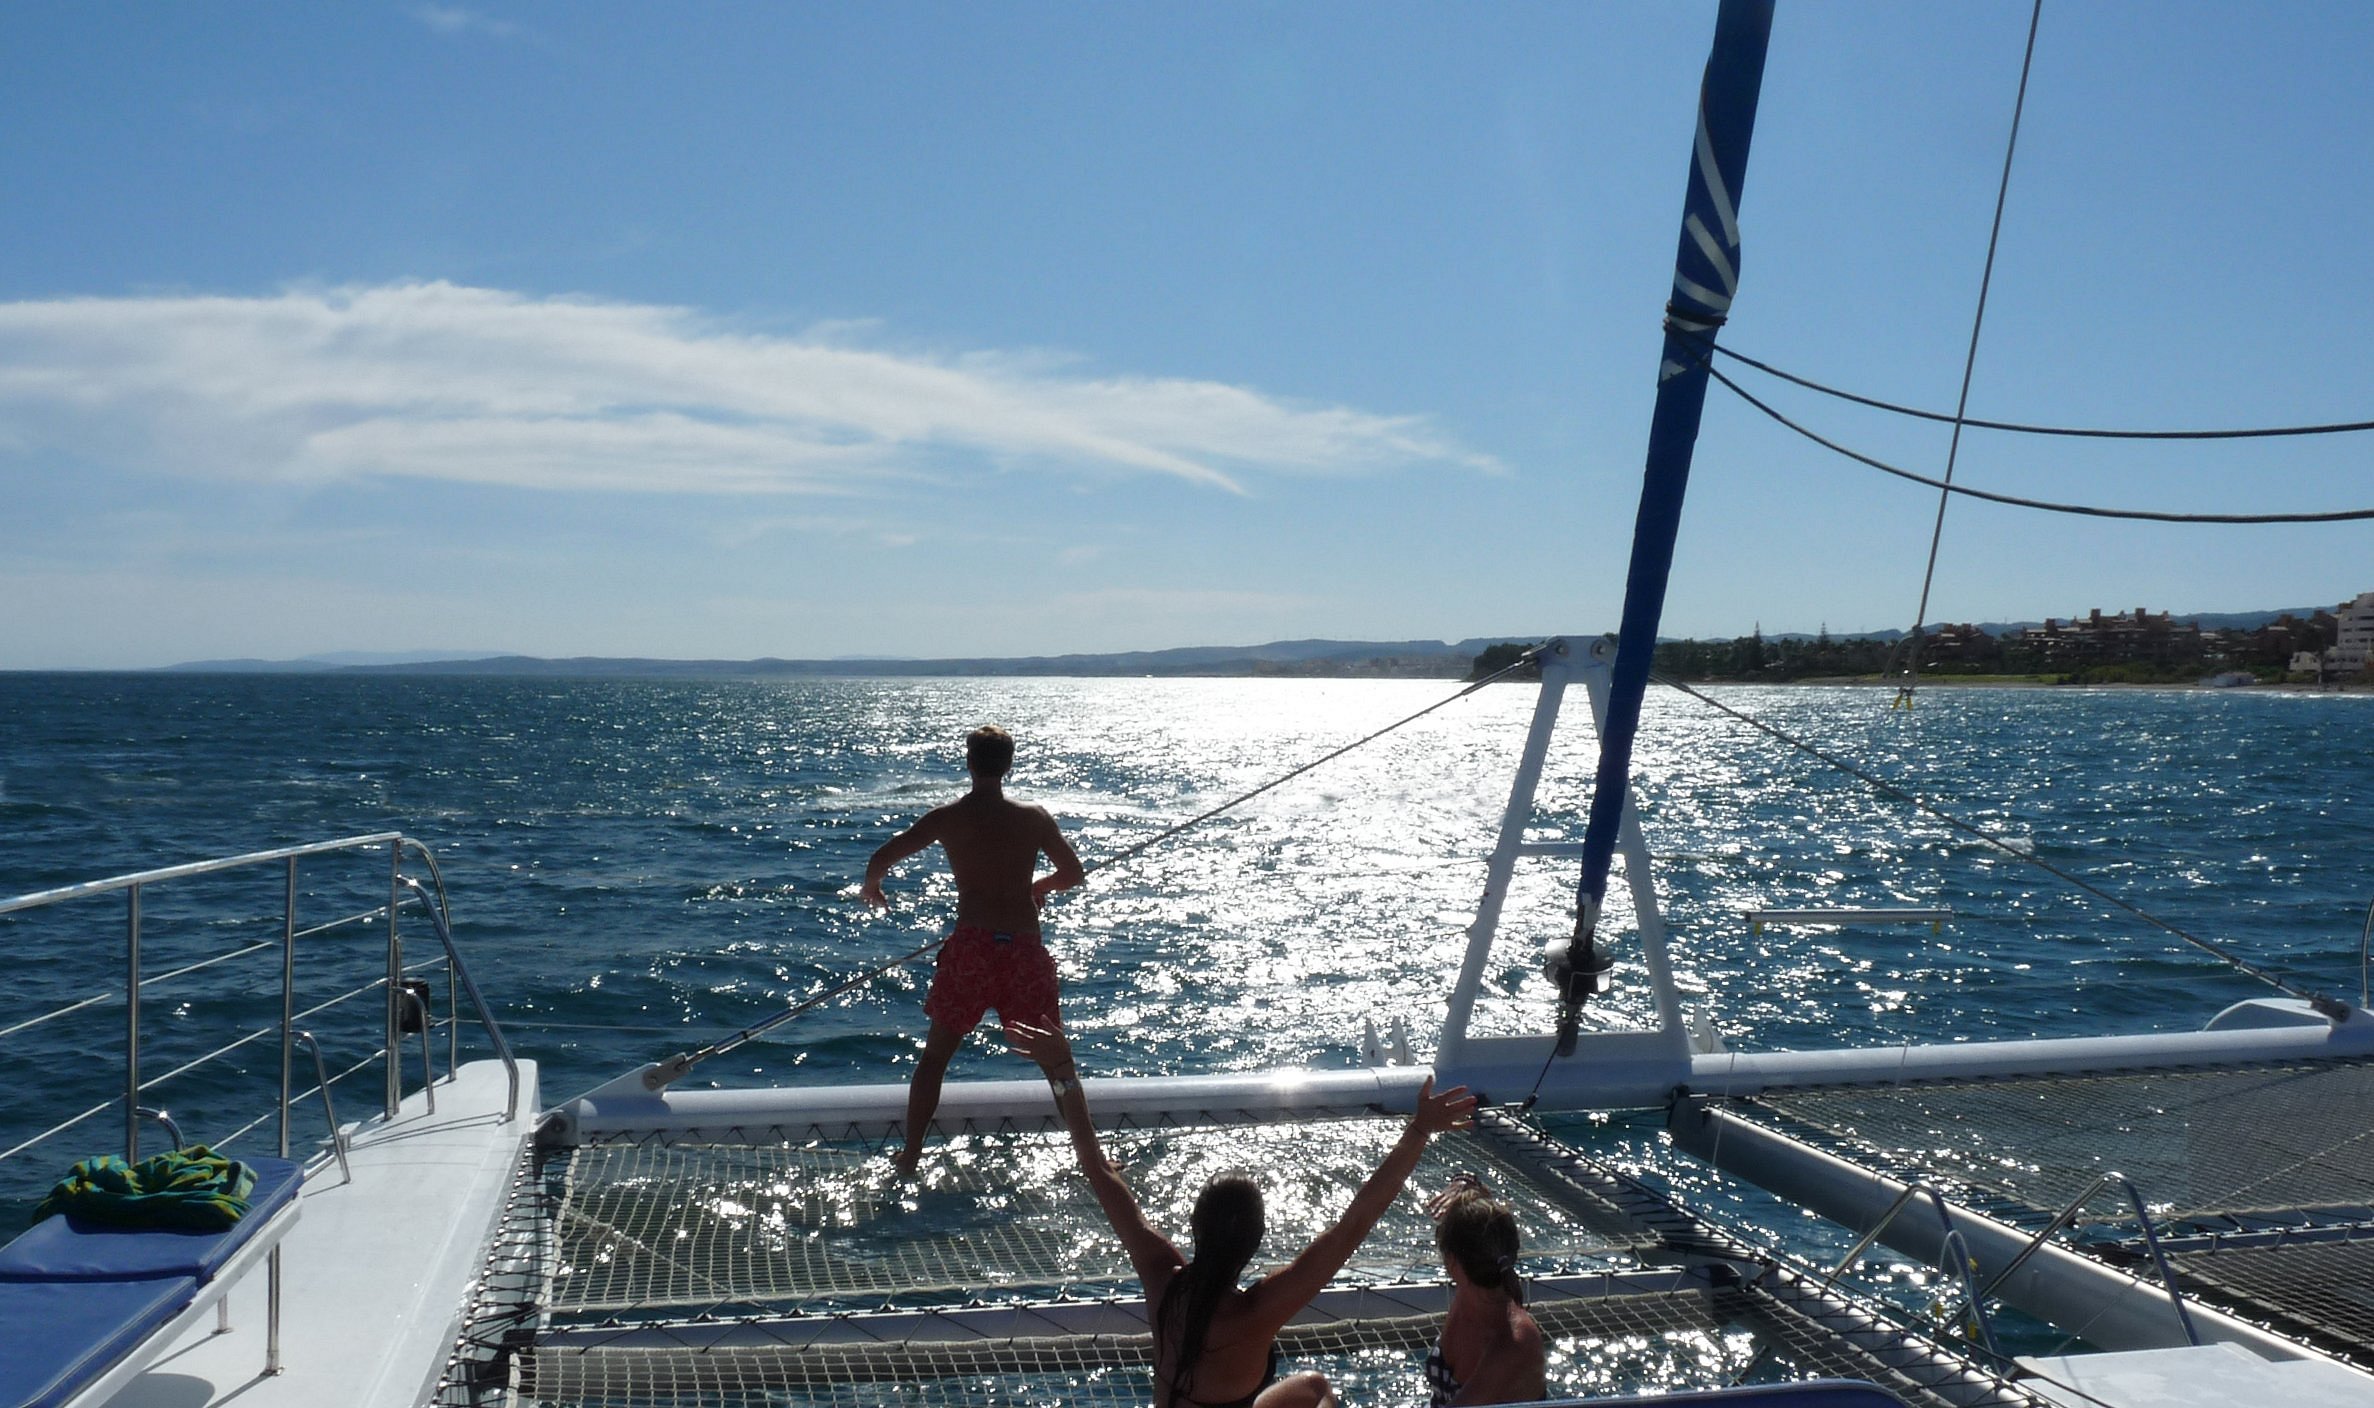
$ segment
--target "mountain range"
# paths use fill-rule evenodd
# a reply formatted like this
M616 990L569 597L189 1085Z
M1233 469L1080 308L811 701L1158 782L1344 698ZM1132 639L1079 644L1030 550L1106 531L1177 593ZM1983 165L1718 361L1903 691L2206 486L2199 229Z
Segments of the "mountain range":
M388 653L340 652L287 660L232 659L185 662L166 669L194 673L327 673L421 675L589 676L675 678L863 677L969 675L992 676L1315 676L1454 677L1464 673L1475 656L1490 644L1539 640L1540 636L1502 635L1447 642L1436 640L1370 641L1307 639L1248 646L1205 646L1146 651L1006 657L689 660L621 657L551 658L430 651ZM2197 624L2204 629L2251 630L2287 614L2305 618L2321 607L2172 616L2174 624ZM1894 641L1903 630L1834 633L1833 639ZM1995 636L2042 624L2037 621L1978 623ZM1770 638L1813 639L1816 633L1788 632Z

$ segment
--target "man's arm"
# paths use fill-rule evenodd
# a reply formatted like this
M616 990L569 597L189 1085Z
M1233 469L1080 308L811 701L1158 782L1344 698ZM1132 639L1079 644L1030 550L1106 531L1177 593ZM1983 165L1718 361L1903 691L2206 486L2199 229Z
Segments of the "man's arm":
M909 828L890 839L875 851L868 861L860 896L870 905L883 908L889 903L881 888L881 882L895 865L925 849L939 840L943 809L933 809Z
M1038 844L1054 867L1053 873L1033 881L1031 892L1034 904L1042 908L1052 893L1078 886L1085 881L1085 871L1076 853L1050 814L1040 807L1037 812L1044 825Z

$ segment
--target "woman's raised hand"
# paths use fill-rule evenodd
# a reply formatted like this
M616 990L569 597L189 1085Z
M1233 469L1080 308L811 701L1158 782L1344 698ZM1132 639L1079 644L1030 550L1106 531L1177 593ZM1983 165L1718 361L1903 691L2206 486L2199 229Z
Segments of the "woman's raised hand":
M1077 1073L1074 1058L1065 1035L1059 1030L1050 1030L1016 1022L1007 1025L1005 1029L1012 1048L1039 1066L1052 1083L1075 1078Z
M1411 1124L1429 1136L1442 1132L1471 1126L1477 1102L1465 1086L1456 1086L1439 1094L1435 1092L1433 1079L1430 1075L1421 1086Z

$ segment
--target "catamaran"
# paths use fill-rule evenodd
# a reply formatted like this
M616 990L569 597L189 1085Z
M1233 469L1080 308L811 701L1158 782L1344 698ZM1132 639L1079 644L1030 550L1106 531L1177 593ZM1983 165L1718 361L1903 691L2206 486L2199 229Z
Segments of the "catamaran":
M2292 987L2208 1014L2191 1033L1736 1052L1684 1001L1628 772L1713 346L1738 288L1739 218L1771 0L1724 0L1706 70L1625 609L1616 636L1551 638L1527 654L1540 688L1436 1047L1421 1055L1397 1022L1347 1068L1087 1080L1091 1106L1146 1188L1190 1187L1212 1165L1324 1140L1343 1151L1344 1180L1279 1210L1281 1242L1317 1228L1369 1165L1428 1076L1484 1097L1474 1130L1440 1140L1415 1182L1483 1169L1526 1227L1530 1308L1554 1344L1557 1402L1620 1402L1646 1385L1742 1403L1975 1405L2374 1404L2374 1177L2364 1170L2374 1025L2363 1006ZM83 944L97 921L121 946L123 983L7 1019L0 1041L102 1005L122 1008L121 1096L47 1122L3 1152L19 1175L118 1139L126 1161L196 1142L237 1155L253 1178L247 1214L225 1228L143 1230L54 1215L0 1248L0 1396L27 1406L717 1405L1145 1402L1151 1348L1140 1290L1075 1177L1046 1086L1035 1080L952 1082L943 1094L928 1198L893 1177L883 1149L904 1134L902 1084L713 1089L687 1077L758 1034L747 1028L552 1103L474 982L433 851L419 837L378 832L120 876L0 901L13 941L48 919ZM1280 1339L1288 1356L1324 1365L1351 1401L1408 1400L1451 1293L1439 1275L1411 1272L1424 1214L1406 1205ZM1835 1266L1765 1247L1552 1134L1549 1113L1662 1109L1675 1145L1859 1236ZM1558 998L1527 1033L1470 1030L1520 866L1579 863L1572 931L1524 960L1545 965ZM278 964L265 1019L191 1051L169 1048L143 1013L197 972L242 959ZM161 971L143 959L144 915L251 898L272 892L263 934L204 962ZM1581 836L1542 838L1535 793L1578 686L1597 742L1597 782ZM177 1082L254 1083L261 1112L241 1128L184 1132L158 1106ZM1934 1269L1935 1315L1875 1294L1844 1274L1878 1241ZM1585 1018L1619 951L1646 982L1653 1020L1629 1027ZM367 1058L333 1073L312 1031L369 1032ZM1902 921L1904 912L1765 911L1770 922ZM2060 1327L2055 1353L2023 1353L2005 1318ZM357 1076L375 1087L367 1110L336 1106Z

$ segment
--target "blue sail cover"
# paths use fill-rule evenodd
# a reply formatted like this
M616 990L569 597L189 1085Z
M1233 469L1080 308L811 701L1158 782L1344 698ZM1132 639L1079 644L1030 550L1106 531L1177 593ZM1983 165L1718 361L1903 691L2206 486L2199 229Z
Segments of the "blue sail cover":
M1586 941L1594 935L1629 790L1629 765L1657 635L1677 531L1706 391L1709 348L1738 288L1740 240L1737 219L1773 12L1772 0L1723 0L1704 77L1684 215L1619 636L1584 847L1575 932Z

